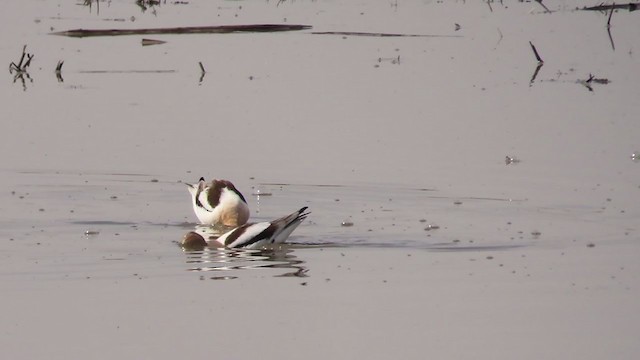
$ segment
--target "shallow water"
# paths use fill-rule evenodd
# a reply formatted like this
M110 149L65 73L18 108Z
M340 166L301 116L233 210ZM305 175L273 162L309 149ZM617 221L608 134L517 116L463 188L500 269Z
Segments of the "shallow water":
M549 15L537 2L427 1L348 2L316 1L210 1L164 2L146 9L124 0L98 3L10 1L0 16L0 53L6 64L18 61L24 44L34 57L26 75L5 74L0 139L0 249L1 307L5 310L0 347L13 358L210 358L371 358L636 358L640 350L634 335L638 333L640 181L640 141L637 57L638 12L614 11L608 36L606 13L574 10L592 4L581 1L545 2ZM247 198L255 221L271 220L307 205L312 213L283 248L269 251L209 249L187 252L176 243L196 226L185 184L202 176L231 179ZM286 33L122 36L74 39L49 33L79 28L142 28L244 24L279 23L311 25L313 29ZM313 32L357 32L426 35L417 38L319 34ZM534 43L545 63L540 69L528 42ZM142 47L143 37L167 43ZM53 72L59 60L65 61L59 77Z

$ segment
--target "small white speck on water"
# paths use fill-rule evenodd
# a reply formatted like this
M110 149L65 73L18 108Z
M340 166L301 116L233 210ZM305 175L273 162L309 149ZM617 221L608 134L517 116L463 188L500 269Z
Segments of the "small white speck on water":
M506 157L505 155L505 164L508 165L516 164L520 162L520 161L518 158L507 155ZM484 91L484 88L483 89Z

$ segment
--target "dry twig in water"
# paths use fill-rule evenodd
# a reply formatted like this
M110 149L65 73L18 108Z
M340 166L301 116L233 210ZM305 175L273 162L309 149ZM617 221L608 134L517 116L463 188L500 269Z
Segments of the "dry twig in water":
M26 45L24 45L23 48L21 57L18 63L18 64L11 62L9 68L10 66L10 73L13 73L14 70L17 73L22 73L26 72L28 67L30 64L32 60L34 55L26 53ZM25 56L26 58L26 63L25 60Z
M545 12L550 13L552 12L542 3L542 0L534 0L538 3L545 9Z
M273 32L292 31L310 29L312 26L304 25L272 24L254 24L250 25L234 25L212 26L188 27L160 28L130 29L108 29L104 30L96 29L78 29L52 33L50 34L63 36L76 37L115 36L132 35L165 34L217 34L230 33L253 32Z
M530 40L529 43L531 47L538 62L539 63L541 64L544 63L544 62L540 56L536 48Z

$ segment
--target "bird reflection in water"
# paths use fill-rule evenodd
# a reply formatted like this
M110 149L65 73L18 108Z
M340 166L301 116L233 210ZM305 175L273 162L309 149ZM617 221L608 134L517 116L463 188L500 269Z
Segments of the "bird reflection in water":
M245 270L276 269L282 269L287 271L273 276L280 277L306 277L308 269L304 266L305 262L297 258L294 254L294 250L290 245L282 244L276 247L261 249L248 249L238 248L234 249L205 246L189 247L182 247L186 257L186 261L189 266L186 270L196 272L221 272L220 276L214 276L210 279L219 280L237 279L238 272Z

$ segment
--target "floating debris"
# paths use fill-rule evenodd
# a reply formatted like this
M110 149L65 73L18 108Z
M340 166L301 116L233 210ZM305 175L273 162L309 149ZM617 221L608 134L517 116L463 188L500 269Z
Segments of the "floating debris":
M85 236L95 236L99 234L100 233L99 231L91 230L86 230L84 233Z
M594 243L588 243L587 246L588 248L592 248L596 246L595 245Z
M212 280L231 280L236 279L239 277L235 276L214 276L209 278ZM201 278L203 278L202 276Z
M512 165L520 163L521 159L520 161L518 158L507 155L506 157L505 155L505 164L508 165Z
M23 48L21 57L18 63L11 62L9 68L11 74L15 71L17 74L26 72L32 60L34 55L26 53L26 49L27 45L24 45ZM25 59L26 57L26 61L25 63Z
M232 33L255 32L278 32L303 30L312 28L308 25L269 24L252 24L250 25L234 25L212 26L183 27L163 28L124 29L77 29L51 33L49 34L72 37L81 37L112 36L162 34L221 34Z
M354 225L354 223L349 221L343 221L341 224L341 226L346 227L350 227Z
M576 82L584 86L591 92L593 92L593 89L591 85L595 84L599 84L604 85L608 84L612 81L606 78L596 78L594 75L590 74L587 80L579 80Z
M149 39L143 38L141 41L142 46L145 46L158 45L166 43L166 41L151 39Z
M538 3L543 7L546 13L551 13L551 12L548 8L547 6L542 3L542 0L534 0Z
M640 152L637 151L631 154L631 160L635 162L640 162Z
M61 70L64 63L64 61L63 60L59 60L56 66L55 71L56 77L59 83L60 82L64 82L64 80L62 76Z
M430 224L423 230L427 231L436 230L440 228L438 225L432 224Z
M584 7L579 10L594 11L604 11L616 9L627 9L631 12L632 11L638 10L638 3L616 4L614 3L610 5L605 5L603 4L595 6L588 7Z
M538 64L543 64L544 62L539 54L539 53L534 45L530 40L529 42L530 46L533 52L535 57L538 62Z

